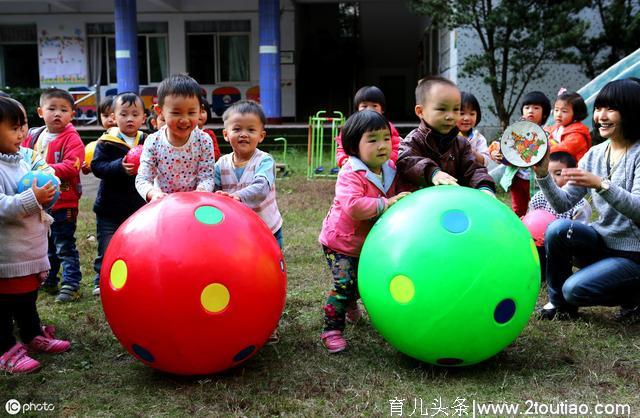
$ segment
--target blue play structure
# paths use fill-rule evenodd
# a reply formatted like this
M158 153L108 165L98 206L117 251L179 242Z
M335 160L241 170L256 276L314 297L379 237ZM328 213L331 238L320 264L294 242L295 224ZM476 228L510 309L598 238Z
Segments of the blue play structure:
M579 90L578 93L584 98L590 115L582 122L591 130L593 123L593 104L598 93L604 85L611 81L619 79L623 79L631 77L640 77L640 49L637 50L615 64L601 74Z

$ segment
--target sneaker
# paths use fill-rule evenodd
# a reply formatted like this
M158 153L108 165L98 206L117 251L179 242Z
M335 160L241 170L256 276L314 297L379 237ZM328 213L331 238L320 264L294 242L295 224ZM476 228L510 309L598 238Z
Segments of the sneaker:
M71 345L69 341L62 340L50 338L43 336L36 336L28 345L31 350L35 352L53 354L65 352L69 350Z
M93 296L100 296L100 294L101 294L99 285L94 285L94 287L92 293Z
M43 325L41 328L42 334L44 337L54 339L55 337L55 327L52 325Z
M44 282L40 287L40 289L44 291L46 293L52 295L57 295L59 291L58 285L50 283Z
M555 319L560 320L576 319L578 316L578 308L574 306L568 305L560 306L556 307L556 306L549 302L543 307L537 310L537 314L539 319L544 320L551 320Z
M271 345L276 344L278 343L280 339L279 337L278 328L276 328L269 337L266 343L266 344Z
M40 367L40 363L27 355L27 349L22 343L17 343L0 357L0 369L12 374L27 373L34 371Z
M329 353L337 353L342 351L346 349L347 343L343 336L342 331L338 330L330 330L322 333L320 337L324 345L327 349Z
M61 303L66 303L76 301L80 298L80 294L79 290L72 287L68 285L63 285L61 288L59 293L54 302Z
M614 316L614 320L622 322L634 322L640 320L640 305L621 305L620 309Z
M355 303L349 304L346 308L345 314L345 318L346 322L350 324L354 324L358 322L363 316L363 311L359 306L356 301Z

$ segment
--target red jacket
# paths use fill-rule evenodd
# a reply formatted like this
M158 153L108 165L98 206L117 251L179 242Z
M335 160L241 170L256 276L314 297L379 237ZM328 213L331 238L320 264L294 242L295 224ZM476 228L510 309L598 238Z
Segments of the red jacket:
M78 133L75 129L72 124L68 124L62 132L58 134L58 137L47 145L45 160L54 170L56 176L61 180L61 195L51 210L53 211L70 208L77 209L79 200L82 193L80 179L80 171L81 165L84 160L84 145ZM43 137L44 128L30 130L29 134L21 145L38 151Z
M214 158L216 162L220 159L221 155L221 151L220 151L218 143L217 138L213 130L209 129L203 129L204 132L208 134L211 138L213 143L214 151Z
M550 135L550 140L552 144L551 149L551 153L558 152L565 152L571 154L578 162L587 151L588 151L591 146L591 140L590 133L587 127L580 122L574 122L564 127L563 131L559 138L553 138L553 132L560 127L556 124L550 127L545 127L545 129Z
M397 130L391 122L389 122L390 128L391 140L392 146L392 150L390 156L390 160L395 164L397 160L398 156L398 152L400 143L402 139L399 134ZM336 162L338 167L341 168L348 159L350 157L345 153L342 144L341 131L338 136L334 139L337 143L336 156Z

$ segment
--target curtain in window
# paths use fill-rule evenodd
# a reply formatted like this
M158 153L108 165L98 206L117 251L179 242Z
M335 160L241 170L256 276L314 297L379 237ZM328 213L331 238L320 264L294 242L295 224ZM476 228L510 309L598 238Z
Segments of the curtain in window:
M150 75L150 82L160 82L168 76L167 43L166 37L149 37L149 45Z
M101 85L101 77L103 61L103 37L89 37L89 79L90 85Z
M249 59L248 36L226 36L228 51L227 50L228 61L226 64L223 60L223 65L228 65L228 80L224 81L247 81L249 78Z

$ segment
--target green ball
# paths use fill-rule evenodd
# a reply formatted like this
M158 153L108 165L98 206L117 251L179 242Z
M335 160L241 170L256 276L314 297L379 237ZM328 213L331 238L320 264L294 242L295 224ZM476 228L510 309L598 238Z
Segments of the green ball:
M530 234L517 216L500 201L478 190L453 186L439 186L420 190L400 200L375 223L364 244L359 263L358 278L360 294L374 326L388 342L400 351L414 358L437 365L470 365L492 357L516 339L526 324L534 308L540 285L540 265L537 250Z

